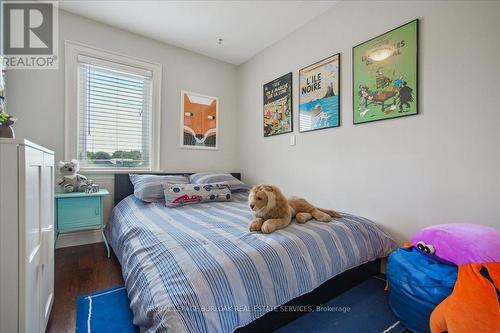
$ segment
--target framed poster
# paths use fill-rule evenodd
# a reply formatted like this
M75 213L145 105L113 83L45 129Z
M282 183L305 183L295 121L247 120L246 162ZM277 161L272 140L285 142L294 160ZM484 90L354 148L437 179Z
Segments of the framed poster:
M0 112L6 112L5 107L5 69L3 65L3 62L4 60L2 56L0 56Z
M280 134L289 133L293 131L292 102L292 74L291 72L263 85L263 100L264 102L263 117L264 137L274 136Z
M218 109L219 103L218 98L181 90L181 148L205 149L218 150Z
M336 54L302 69L299 72L299 132L305 132L315 130L340 126L340 110L339 106L340 78L340 54Z
M418 114L418 19L417 19L354 47L352 52L353 58L353 123L357 124Z

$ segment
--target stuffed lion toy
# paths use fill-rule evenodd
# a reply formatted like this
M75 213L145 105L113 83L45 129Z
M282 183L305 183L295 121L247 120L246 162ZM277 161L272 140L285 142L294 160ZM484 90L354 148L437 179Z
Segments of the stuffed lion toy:
M251 223L249 227L249 231L260 231L264 233L271 233L290 224L291 220L295 217L298 223L304 223L313 218L322 222L329 222L333 218L339 218L342 216L335 211L315 207L304 199L296 197L291 197L287 199L276 186L265 184L261 184L253 187L250 192L249 197L249 205L255 218Z

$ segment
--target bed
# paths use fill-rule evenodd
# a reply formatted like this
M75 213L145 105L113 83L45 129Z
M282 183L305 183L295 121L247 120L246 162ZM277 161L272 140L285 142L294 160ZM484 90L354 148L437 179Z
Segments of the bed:
M299 314L311 310L303 307L282 307L323 302L322 298L336 294L350 287L352 283L374 273L379 263L378 259L386 256L397 247L392 238L374 222L364 218L342 213L342 218L330 223L311 221L303 225L293 222L286 228L268 235L247 232L252 215L247 205L248 192L234 193L232 202L197 204L174 208L165 207L162 203L146 203L133 196L127 175L115 175L115 208L105 230L108 239L120 263L134 316L134 323L146 332L195 332L272 331Z

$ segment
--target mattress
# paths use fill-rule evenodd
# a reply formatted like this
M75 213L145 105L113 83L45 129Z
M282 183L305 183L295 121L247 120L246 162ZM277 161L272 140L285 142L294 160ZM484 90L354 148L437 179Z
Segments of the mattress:
M343 213L342 218L326 223L312 220L305 224L298 224L294 221L286 228L270 234L250 233L247 229L252 216L247 204L248 192L235 194L232 202L197 204L174 208L165 207L162 203L146 203L130 195L115 207L105 230L106 236L120 262L136 325L146 332L230 332L249 323L294 298L311 291L329 279L351 268L388 255L396 248L396 243L379 225L365 218Z

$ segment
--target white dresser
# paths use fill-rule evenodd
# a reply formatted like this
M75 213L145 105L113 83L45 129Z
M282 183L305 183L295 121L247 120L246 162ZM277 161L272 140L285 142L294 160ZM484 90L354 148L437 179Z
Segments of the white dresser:
M54 296L54 152L25 140L0 138L0 332L36 333L45 331Z

